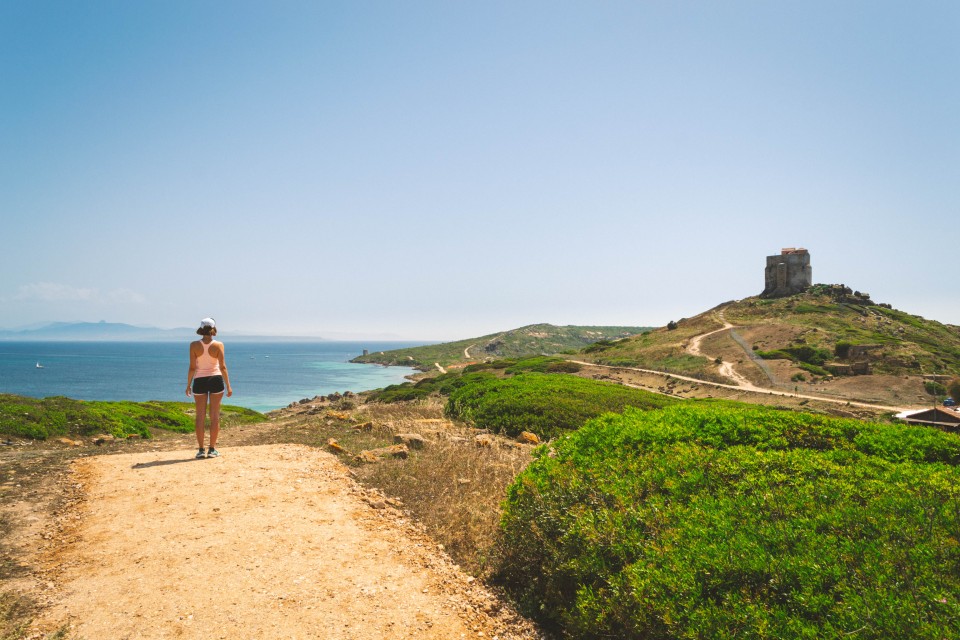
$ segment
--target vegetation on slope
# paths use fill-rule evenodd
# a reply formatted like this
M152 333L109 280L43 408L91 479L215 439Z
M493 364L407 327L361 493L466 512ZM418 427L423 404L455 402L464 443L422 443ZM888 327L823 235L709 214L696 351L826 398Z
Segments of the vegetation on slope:
M885 375L960 374L960 327L940 323L884 306L838 300L828 285L817 285L808 292L778 299L749 298L725 304L693 318L682 320L665 327L614 342L594 344L583 349L582 358L601 364L639 367L719 381L715 360L690 354L685 350L692 337L720 328L719 310L727 321L737 326L737 332L751 343L758 355L769 358L788 358L814 375L827 376L832 364L848 364L852 347L869 347L856 360L869 363L871 373Z
M612 383L592 380L566 375L555 375L536 373L526 373L507 378L498 378L491 375L476 374L468 383L451 390L446 409L447 415L478 427L509 436L516 436L523 431L533 432L542 439L554 438L565 432L578 429L589 419L608 412L619 412L628 407L643 409L660 408L679 401L669 397Z
M578 366L560 358L534 357L519 359L511 359L472 365L459 372L451 372L412 383L393 385L369 394L370 401L379 402L401 402L423 399L435 394L446 397L445 414L476 427L512 437L523 431L532 432L542 439L553 438L566 431L577 429L589 419L608 412L620 412L626 407L646 409L660 408L679 401L670 397L613 383L599 381L562 374L572 372Z
M627 409L623 415L605 415L546 448L511 487L502 525L504 534L496 556L497 575L530 614L569 638L838 638L939 638L960 636L960 437L927 428L883 425L767 409L709 407L688 402L650 413Z
M551 355L568 351L574 351L601 340L617 339L645 331L643 327L558 326L547 324L535 324L508 331L455 342L379 352L355 358L350 362L406 366L427 370L433 369L436 363L445 366L494 359L519 357L544 354Z
M122 438L133 434L149 438L152 430L158 428L178 432L188 433L194 431L193 403L185 403L152 401L148 402L127 402L83 401L62 397L38 399L0 393L0 435L24 437L41 440L58 436L81 436L107 434ZM227 405L222 407L223 424L256 422L264 419L263 415L248 409Z
M843 356L852 346L877 345L867 356L874 373L895 375L908 374L960 374L960 327L944 324L883 306L842 303L825 293L821 284L809 292L784 298L765 300L751 298L729 305L724 311L727 320L738 325L753 326L780 324L795 329L790 344L763 346L765 350L781 349L793 346L804 345L829 352L837 362L844 362Z
M603 365L646 368L681 375L693 376L717 382L729 382L716 372L716 365L710 358L692 355L686 349L688 343L693 337L721 328L722 324L710 311L696 317L669 323L668 327L644 331L638 335L614 341L604 341L585 347L577 357Z

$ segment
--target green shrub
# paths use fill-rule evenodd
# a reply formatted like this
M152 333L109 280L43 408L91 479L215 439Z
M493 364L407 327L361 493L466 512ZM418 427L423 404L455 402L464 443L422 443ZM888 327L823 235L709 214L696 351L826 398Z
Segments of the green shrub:
M782 350L771 350L769 351L756 349L755 352L760 358L769 360L776 359L780 359L793 360L794 358L789 354Z
M600 340L583 348L583 353L595 353L603 351L608 349L614 346L613 341L604 339L605 340Z
M194 417L186 412L194 408L192 403L150 401L146 402L125 402L83 401L62 397L38 399L0 393L0 433L42 440L58 436L83 436L103 433L123 437L134 434L149 438L151 427L185 433L194 431ZM245 423L261 421L265 418L255 411L225 404L222 408L222 418L225 424L241 422Z
M798 345L770 351L756 350L758 356L764 359L788 359L817 366L821 366L830 359L832 353L828 350L808 345Z
M938 382L932 380L928 380L924 382L924 387L927 393L934 396L941 396L946 395L947 391L946 387L942 384Z
M814 364L806 363L802 362L798 364L800 368L814 375L824 377L831 375L829 371L822 367Z
M954 377L948 384L946 388L948 393L951 398L957 401L960 401L960 378Z
M552 438L565 431L576 429L589 419L606 412L618 412L629 406L646 409L666 406L678 401L668 397L615 384L570 376L526 373L511 378L479 377L467 380L451 393L445 410L448 416L471 422L478 427L512 436L524 431L531 431L543 438Z
M836 357L843 359L847 358L849 354L850 348L854 345L849 341L841 340L836 343L834 350Z
M509 374L516 374L528 372L551 373L575 373L580 371L583 366L573 362L571 362L558 357L546 356L536 356L538 357L525 358L511 361L509 366L505 367L505 372Z
M488 372L480 372L475 369L473 373L464 373L452 372L422 379L414 383L404 383L396 385L392 385L371 392L368 397L370 401L387 403L412 401L423 398L435 393L447 396L454 389L475 380L481 380L495 377Z
M546 448L510 488L502 522L503 535L495 554L495 576L530 615L569 638L960 638L960 437L932 429L868 423L766 409L713 408L684 403L658 411L627 411L598 418Z
M546 369L546 373L563 373L572 374L580 372L582 369L582 365L576 362L564 361L550 363Z

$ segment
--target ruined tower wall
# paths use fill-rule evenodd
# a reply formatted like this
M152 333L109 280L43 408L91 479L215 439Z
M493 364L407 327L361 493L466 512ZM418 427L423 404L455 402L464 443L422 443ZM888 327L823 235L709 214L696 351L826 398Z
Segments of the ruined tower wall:
M768 256L766 260L765 279L765 288L760 297L769 298L781 297L803 292L812 285L812 268L810 264L810 254L804 249L787 248L782 250L781 255Z

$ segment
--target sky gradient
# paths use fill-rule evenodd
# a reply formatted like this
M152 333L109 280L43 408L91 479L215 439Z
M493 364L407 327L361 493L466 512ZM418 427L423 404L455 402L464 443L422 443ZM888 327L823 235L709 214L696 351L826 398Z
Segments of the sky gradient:
M160 327L191 326L210 314L231 331L351 338L460 339L534 323L655 326L763 291L765 257L793 245L810 250L814 282L843 283L905 311L960 325L953 235L960 219L960 4L953 2L167 2L88 2L0 0L0 274L0 329L51 321L108 321Z

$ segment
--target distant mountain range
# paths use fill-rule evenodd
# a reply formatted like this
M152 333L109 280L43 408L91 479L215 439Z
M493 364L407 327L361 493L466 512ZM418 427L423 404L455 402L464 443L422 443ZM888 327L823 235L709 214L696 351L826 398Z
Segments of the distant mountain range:
M142 327L126 324L101 321L102 322L56 322L41 326L15 330L0 330L0 340L11 341L143 341L183 340L195 335L195 329L186 328L164 329L152 327Z
M49 324L21 329L9 330L0 329L0 341L181 341L197 338L195 328L184 327L169 329L164 329L153 327L143 327L120 323L102 321L98 322L54 322ZM243 335L224 333L231 340L311 340L318 341L324 339L317 337L281 337L258 335Z

